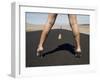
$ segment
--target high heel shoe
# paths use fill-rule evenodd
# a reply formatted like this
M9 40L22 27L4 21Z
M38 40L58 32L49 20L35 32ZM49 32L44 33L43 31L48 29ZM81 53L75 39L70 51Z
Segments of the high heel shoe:
M79 52L75 51L75 56L76 58L80 58L82 56L81 52Z
M40 57L42 57L43 56L42 51L43 53L43 48L38 48L37 51L36 55Z

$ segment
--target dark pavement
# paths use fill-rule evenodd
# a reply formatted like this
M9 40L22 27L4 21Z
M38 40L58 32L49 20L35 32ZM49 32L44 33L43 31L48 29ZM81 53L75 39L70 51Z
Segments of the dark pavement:
M81 42L82 52L82 56L80 58L76 58L74 55L74 51L73 42L74 39L73 38L72 32L70 31L65 30L59 31L59 29L54 29L56 30L51 30L46 41L44 47L44 51L42 52L46 54L45 55L44 58L38 57L36 55L36 50L39 42L40 36L42 31L36 31L30 32L26 32L26 67L30 67L45 66L50 66L65 65L74 65L89 64L89 59L90 61L89 56L89 35L83 34L81 34ZM58 40L58 35L60 31L62 34L62 39L60 40Z

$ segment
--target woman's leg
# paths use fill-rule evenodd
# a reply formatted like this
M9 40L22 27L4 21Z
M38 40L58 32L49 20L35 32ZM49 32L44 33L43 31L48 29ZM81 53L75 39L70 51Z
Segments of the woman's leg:
M44 27L42 32L39 44L37 50L37 56L39 56L41 51L43 51L43 46L48 34L48 33L53 26L55 22L57 15L57 14L50 13L49 15L48 13L48 18L47 22Z
M80 38L79 27L78 27L76 15L72 14L70 14L68 15L69 19L69 22L72 29L73 35L75 39L75 52L77 53L81 53Z

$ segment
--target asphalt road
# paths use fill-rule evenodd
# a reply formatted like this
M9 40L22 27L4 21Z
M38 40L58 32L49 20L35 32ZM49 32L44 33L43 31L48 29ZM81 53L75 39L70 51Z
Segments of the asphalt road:
M40 36L42 31L36 31L30 32L26 32L26 67L32 67L47 66L54 66L69 65L84 65L82 64L88 65L89 63L89 59L90 61L89 57L90 53L89 55L89 35L83 34L81 34L81 42L82 52L82 56L80 58L76 58L74 55L74 52L73 39L74 41L72 33L73 32L65 30L59 31L59 29L54 29L56 30L51 30L49 33L48 37L44 45L44 49L43 53L45 53L45 56L43 58L39 57L36 56L36 50L39 42ZM58 40L58 35L60 31L62 35L62 39L60 40Z

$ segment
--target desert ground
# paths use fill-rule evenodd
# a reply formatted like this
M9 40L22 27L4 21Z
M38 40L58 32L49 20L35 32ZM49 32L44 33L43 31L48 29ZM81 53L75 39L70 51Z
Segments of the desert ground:
M26 32L36 31L43 30L44 25L41 25L29 24L26 23ZM89 24L80 24L79 27L80 33L89 34L90 33L90 29ZM62 29L67 30L71 31L71 29L69 25L59 25L55 24L52 28L53 29L61 29L64 30Z

